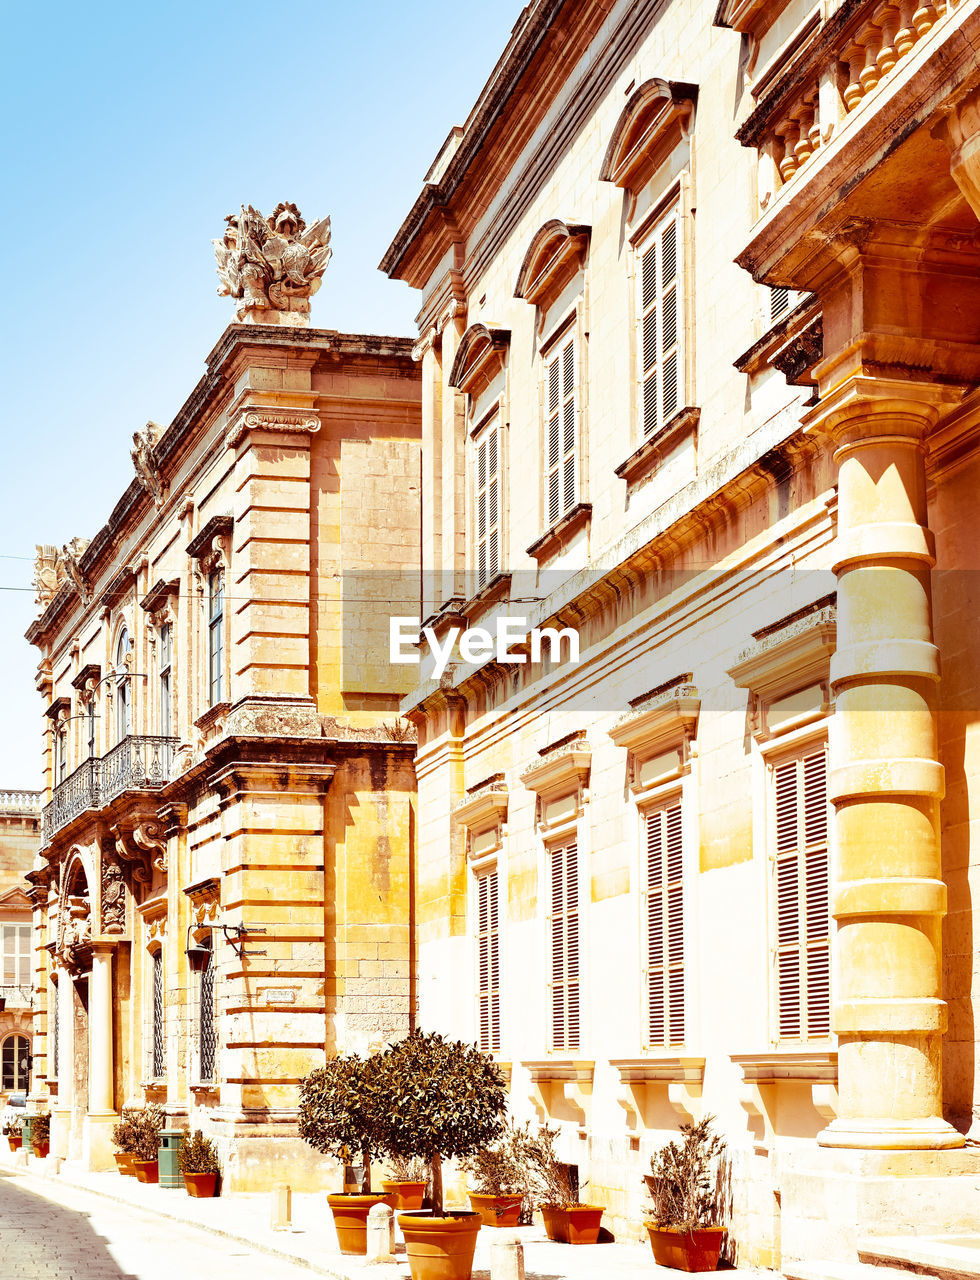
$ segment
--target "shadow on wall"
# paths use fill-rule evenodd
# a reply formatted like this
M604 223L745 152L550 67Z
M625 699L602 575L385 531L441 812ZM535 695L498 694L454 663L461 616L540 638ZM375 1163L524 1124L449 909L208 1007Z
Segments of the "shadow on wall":
M139 1280L136 1276L119 1268L108 1249L105 1240L91 1227L86 1214L66 1209L17 1186L9 1174L0 1170L0 1197L2 1201L0 1220L0 1255L3 1259L3 1275L63 1275L67 1242L72 1252L85 1257L87 1270L91 1268L107 1280Z

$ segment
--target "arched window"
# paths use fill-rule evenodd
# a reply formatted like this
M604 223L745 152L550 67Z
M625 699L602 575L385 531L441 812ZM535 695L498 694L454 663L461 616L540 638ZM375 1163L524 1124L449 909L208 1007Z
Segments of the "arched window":
M128 630L124 627L119 636L116 653L116 738L120 742L130 735L131 727L130 694L129 673L127 660L131 650L131 640Z
M30 1081L30 1047L28 1039L20 1035L11 1035L0 1045L0 1087L6 1092L27 1092Z

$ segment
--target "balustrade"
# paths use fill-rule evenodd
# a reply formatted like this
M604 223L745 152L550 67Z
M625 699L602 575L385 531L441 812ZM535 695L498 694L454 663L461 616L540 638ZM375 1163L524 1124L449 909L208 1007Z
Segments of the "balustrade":
M885 0L867 5L863 15L834 38L818 33L812 54L804 53L794 70L798 85L791 94L772 93L764 97L737 135L745 144L757 146L759 153L759 209L764 212L782 186L791 181L836 134L865 99L887 80L901 63L933 30L938 31L963 0L940 0L928 5L915 0Z
M127 790L140 790L159 787L169 780L173 756L179 740L172 737L132 735L124 739L101 759L93 758L86 761L54 790L51 801L42 809L42 840L47 844L56 832L84 811L102 807Z

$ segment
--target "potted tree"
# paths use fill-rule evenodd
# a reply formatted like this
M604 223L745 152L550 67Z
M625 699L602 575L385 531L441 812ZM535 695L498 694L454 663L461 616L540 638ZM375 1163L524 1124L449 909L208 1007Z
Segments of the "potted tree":
M214 1143L209 1139L204 1137L201 1130L196 1130L191 1139L182 1142L177 1153L178 1166L183 1176L186 1190L191 1197L208 1198L215 1196L220 1168Z
M134 1112L132 1108L123 1108L120 1121L112 1130L112 1140L115 1147L114 1157L118 1172L123 1175L136 1176L135 1164L138 1134L133 1120Z
M508 1125L494 1142L480 1149L467 1159L464 1166L476 1185L469 1195L471 1207L480 1214L484 1225L492 1227L515 1226L520 1222L522 1208L528 1185L529 1158L534 1140L527 1125L520 1127Z
M33 1154L38 1158L44 1158L49 1154L50 1124L50 1113L43 1112L32 1116L31 1133L31 1143Z
M527 1149L527 1159L536 1202L540 1208L546 1233L550 1240L571 1244L595 1244L598 1240L604 1207L581 1202L570 1175L569 1166L558 1158L556 1147L559 1129L541 1125L537 1136L530 1140Z
M385 1201L385 1195L371 1193L371 1159L378 1151L376 1135L378 1109L388 1103L377 1095L377 1056L367 1059L351 1054L336 1057L307 1075L300 1083L299 1134L313 1149L340 1159L344 1165L344 1191L327 1197L334 1219L340 1251L345 1254L366 1255L366 1217L374 1205ZM355 1157L360 1160L360 1170L355 1170L352 1163Z
M669 1142L656 1153L651 1163L651 1177L648 1181L654 1203L654 1218L646 1223L655 1261L660 1265L690 1271L711 1271L717 1267L725 1229L720 1223L720 1198L717 1192L717 1173L726 1148L724 1142L712 1129L713 1117L707 1115L695 1125L681 1125L682 1139Z
M397 1216L404 1236L412 1280L469 1280L481 1218L476 1212L444 1208L442 1161L452 1158L465 1158L491 1143L500 1133L505 1105L504 1079L492 1058L474 1047L416 1030L380 1055L380 1086L385 1105L379 1112L381 1145L394 1156L424 1158L431 1168L431 1211L405 1211Z
M138 1181L146 1183L157 1183L159 1179L158 1166L159 1144L159 1135L164 1123L163 1109L154 1103L145 1108L132 1111L132 1121L136 1133L134 1149L134 1165Z
M424 1160L418 1157L408 1158L397 1156L388 1156L393 1177L382 1181L382 1187L391 1208L396 1211L415 1209L420 1209L423 1205L429 1178L429 1170Z

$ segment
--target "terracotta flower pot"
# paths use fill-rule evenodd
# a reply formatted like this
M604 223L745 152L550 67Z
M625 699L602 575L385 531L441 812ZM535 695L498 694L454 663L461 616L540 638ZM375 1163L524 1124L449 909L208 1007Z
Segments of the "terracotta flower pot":
M32 1150L35 1157L40 1159L44 1158L48 1155L50 1148L48 1140L40 1143L32 1143Z
M158 1160L145 1160L135 1159L134 1163L137 1179L143 1183L154 1184L158 1183Z
M425 1213L402 1213L398 1215L398 1222L404 1237L412 1280L470 1280L477 1238L481 1224L479 1213L457 1212L438 1217Z
M213 1198L216 1192L218 1174L213 1173L196 1173L184 1172L183 1177L186 1190L191 1197L202 1198Z
M22 1144L22 1139L20 1135L8 1135L8 1142L11 1152L14 1152L20 1149Z
M387 1180L382 1182L382 1187L385 1193L387 1201L393 1210L400 1211L420 1209L423 1205L427 1183L423 1181L399 1180Z
M367 1218L371 1208L380 1203L387 1203L385 1195L370 1193L341 1193L328 1195L327 1200L333 1214L340 1252L347 1255L366 1255L367 1247L366 1236Z
M469 1198L472 1210L480 1214L483 1224L489 1227L515 1226L519 1224L523 1196L519 1194L505 1195L487 1195L470 1193Z
M601 1206L580 1204L563 1207L554 1205L542 1205L541 1210L547 1236L552 1241L571 1244L597 1244L602 1214L605 1209Z
M131 1152L115 1151L114 1158L119 1174L127 1176L136 1176L135 1162L136 1156Z
M714 1271L717 1267L725 1232L724 1227L712 1227L698 1228L688 1232L675 1227L660 1227L656 1221L647 1221L646 1225L649 1236L655 1262L659 1265L691 1272Z

